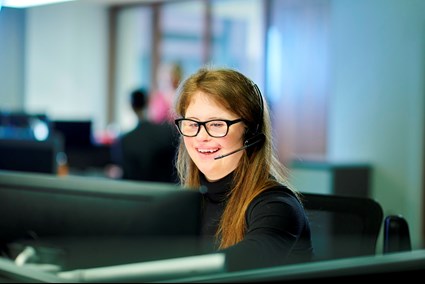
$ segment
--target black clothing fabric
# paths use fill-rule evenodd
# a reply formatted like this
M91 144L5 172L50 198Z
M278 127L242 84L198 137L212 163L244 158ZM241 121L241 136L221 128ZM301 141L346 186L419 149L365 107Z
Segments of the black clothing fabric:
M223 250L226 255L226 265L228 271L259 268L292 263L311 261L313 254L309 223L302 205L293 193L285 186L281 185L269 189L262 193L253 200L246 211L246 221L247 227L246 234L243 240L235 245ZM207 188L204 198L204 207L202 223L202 235L208 238L215 234L219 221L224 209L226 196L229 192L233 175L229 175L216 182L209 182L201 174L201 184Z
M157 124L147 121L143 121L138 123L137 127L129 132L121 136L113 148L113 161L123 168L123 179L146 181L168 182L177 183L177 178L174 163L178 135L174 126L165 123L163 124Z

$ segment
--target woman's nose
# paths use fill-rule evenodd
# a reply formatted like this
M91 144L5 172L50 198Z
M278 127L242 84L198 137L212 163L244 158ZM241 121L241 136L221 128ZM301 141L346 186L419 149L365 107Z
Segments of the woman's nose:
M210 138L210 136L206 130L205 125L201 125L200 128L199 132L197 136L198 139L202 140L206 140Z

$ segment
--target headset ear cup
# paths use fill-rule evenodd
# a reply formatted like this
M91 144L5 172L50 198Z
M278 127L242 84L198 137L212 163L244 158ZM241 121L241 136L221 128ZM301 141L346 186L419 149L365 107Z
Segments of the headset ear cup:
M252 139L255 137L259 134L259 124L257 124L256 123L255 128L253 124L251 127L249 126L245 129L244 140L245 140L244 145L252 144L249 142L256 139Z
M257 147L261 147L265 140L265 135L263 133L259 133L245 140L244 145L246 146L257 145Z
M254 133L248 128L245 129L244 138L244 144L245 146L248 145L249 139L253 137L254 135Z
M263 133L259 133L249 138L244 141L244 145L246 148L248 157L250 157L252 154L263 146L265 140L265 136Z

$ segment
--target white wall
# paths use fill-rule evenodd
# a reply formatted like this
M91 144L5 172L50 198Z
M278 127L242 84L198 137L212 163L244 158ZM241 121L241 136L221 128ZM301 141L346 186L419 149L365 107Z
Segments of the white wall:
M25 46L25 11L23 10L12 9L3 7L0 13L0 110L9 111L22 110L24 106L23 102L24 98L25 86L23 82L25 66L24 50Z
M27 88L25 106L28 111L45 112L53 119L94 119L95 128L105 128L107 108L106 104L107 94L108 55L107 10L97 5L89 4L84 1L34 7L27 10L26 41L26 82Z
M423 162L425 94L424 78L425 66L425 0L362 0L358 1L346 0L333 1L332 22L332 87L329 120L329 155L331 159L370 162L373 168L372 196L384 206L385 214L401 214L406 217L411 228L413 247L420 246L421 223L423 222L421 203L423 199L422 184Z

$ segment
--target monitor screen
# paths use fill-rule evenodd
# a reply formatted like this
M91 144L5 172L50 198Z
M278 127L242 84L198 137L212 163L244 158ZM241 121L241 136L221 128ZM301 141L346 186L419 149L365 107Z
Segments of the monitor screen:
M3 111L0 110L0 139L32 140L41 141L48 139L50 135L51 126L50 121L46 114L40 113L13 112Z
M92 145L92 120L55 120L51 122L52 128L54 132L62 134L64 139L65 145L66 150L77 148L90 148Z
M54 264L59 266L61 270L67 270L117 265L136 262L194 255L206 252L200 240L200 218L201 194L198 190L183 189L175 184L121 181L93 177L69 176L60 177L53 175L0 171L0 217L0 254L5 255L11 259L16 259L28 248L34 249L39 262Z

